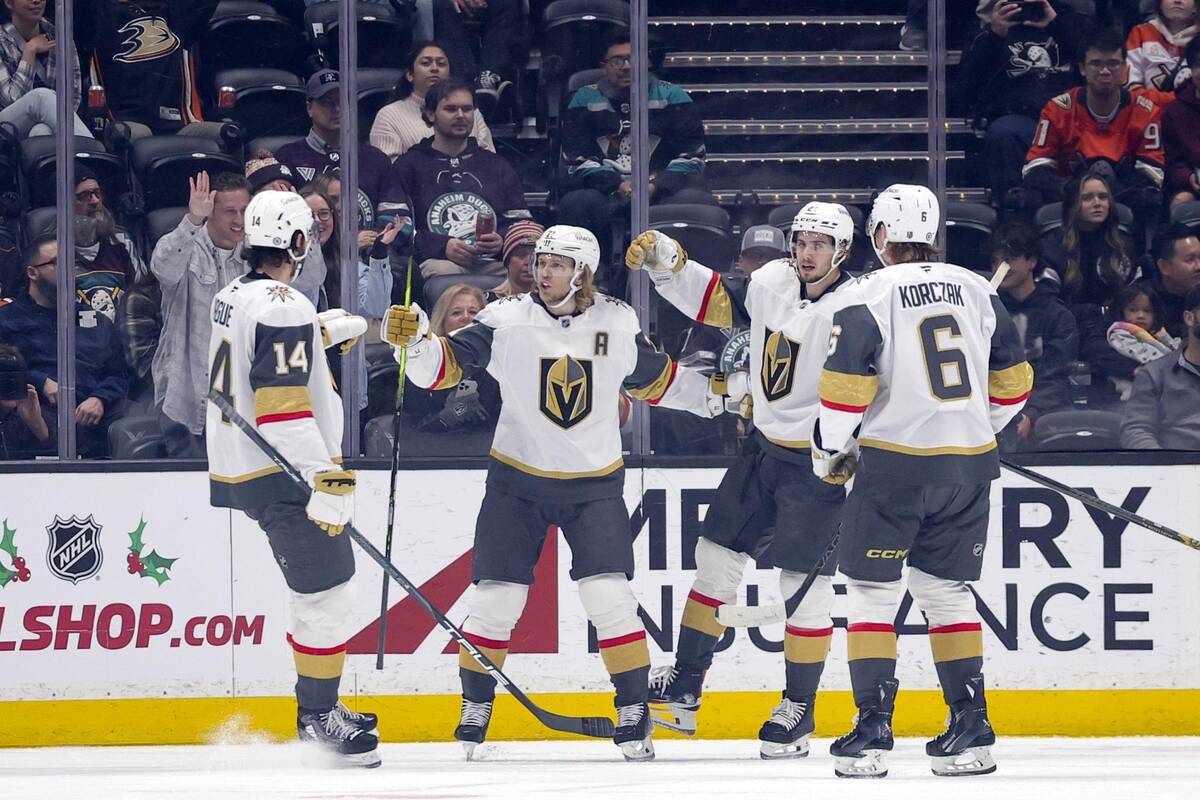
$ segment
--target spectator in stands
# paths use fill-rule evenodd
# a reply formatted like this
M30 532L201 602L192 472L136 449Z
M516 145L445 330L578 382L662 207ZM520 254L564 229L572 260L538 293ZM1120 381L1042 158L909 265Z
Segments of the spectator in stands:
M1128 400L1132 389L1136 369L1176 350L1180 340L1170 336L1162 326L1163 307L1157 292L1147 284L1139 282L1126 287L1118 293L1107 311L1096 306L1082 307L1076 310L1081 337L1081 359L1091 367L1092 380L1088 392L1088 405L1095 407L1117 406Z
M470 324L486 303L486 299L482 290L467 284L456 284L447 288L438 298L430 315L430 328L436 335L444 336Z
M370 133L370 143L394 160L422 140L433 135L433 129L424 116L425 97L432 86L450 75L451 65L444 48L439 42L419 41L412 47L405 60L406 68L396 87L394 100L379 110ZM481 148L495 153L492 136L482 114L476 108L472 135Z
M49 455L55 453L55 440L56 420L53 414L43 410L37 389L28 382L29 374L25 360L16 347L0 343L0 459L8 460L33 458L38 455Z
M1070 365L1077 357L1079 343L1075 320L1052 287L1034 280L1039 267L1040 247L1036 232L1026 222L1011 222L996 230L986 245L994 273L1001 263L1008 262L1010 269L998 288L999 297L1012 318L1022 338L1027 360L1034 368L1035 381L1032 393L1022 412L1014 419L1005 433L1016 436L1018 446L1028 444L1037 420L1041 415L1070 404L1067 381Z
M476 103L487 119L507 101L512 87L511 79L521 67L516 61L523 48L524 19L520 0L433 0L435 36L444 43L456 77L473 83ZM478 61L475 56L471 41L477 37L472 29L479 31L480 44Z
M27 363L30 380L50 406L58 406L59 399L57 337L58 333L58 243L52 235L36 238L23 253L28 286L13 302L0 309L0 341L18 343ZM130 380L115 326L107 317L77 301L76 308L76 372L75 385L78 452L87 457L99 457L107 454L107 427L120 412L122 402L127 396Z
M1190 71L1186 62L1182 57L1184 50L1196 36L1197 10L1196 0L1158 0L1156 13L1150 20L1132 28L1126 42L1128 66L1127 85L1132 90L1144 88L1158 105L1164 106L1175 98L1176 90L1187 84L1190 78Z
M1046 101L1076 86L1075 59L1085 21L1074 11L1060 2L1046 2L1042 19L1024 21L1022 4L1013 0L999 0L991 9L988 22L972 41L963 56L958 91L975 127L985 130L981 153L993 199L999 204L1021 180L1021 168L1031 144L1039 115Z
M208 382L208 348L211 329L210 306L217 292L248 269L242 251L245 209L251 199L251 184L241 174L221 173L210 180L206 171L189 180L189 209L177 227L158 241L151 258L151 270L161 285L163 330L153 364L156 404L159 408L168 456L203 458L204 454L203 433ZM315 304L325 276L325 261L310 256L293 285Z
M45 0L4 0L12 19L0 28L0 121L13 124L20 139L33 135L53 134L57 129L58 112L55 90L58 55L53 23L44 18ZM80 100L81 76L78 58L72 53L72 68L75 104L77 108ZM75 135L92 137L92 133L76 114L73 121Z
M409 202L416 231L415 255L423 276L466 273L504 275L504 265L500 258L504 232L516 221L530 218L519 177L506 159L482 149L470 135L474 122L474 98L467 83L453 78L440 81L426 95L425 115L434 127L434 136L416 145L393 164L388 179L387 202ZM485 233L478 226L480 212L494 220L494 231Z
M288 165L281 163L267 150L263 149L258 151L254 158L245 163L245 176L250 184L252 195L265 190L269 190L296 193L299 180L296 175Z
M486 294L487 301L491 300L531 292L534 280L532 258L534 245L544 231L544 226L531 220L521 220L510 225L504 237L502 245L502 256L507 276L506 280Z
M631 48L628 36L618 35L610 41L601 62L603 77L595 84L580 88L571 98L562 120L562 147L570 175L561 187L558 223L584 227L597 234L603 254L599 278L613 294L623 294L626 269L611 269L611 236L607 234L616 216L628 217L628 207L632 193L632 131L628 95L632 81ZM651 202L714 203L713 197L703 190L702 174L705 156L704 125L689 95L681 87L650 77L648 89L650 141L654 142L649 157L650 184L647 189Z
M121 135L134 139L154 134L202 135L220 141L223 124L204 121L191 48L204 32L217 6L218 0L76 0L74 17L79 51L90 54L90 86L104 88L111 119L124 125Z
M23 268L21 264L20 252L17 242L15 224L7 224L0 220L0 301L14 297L23 283Z
M1164 311L1159 321L1173 337L1185 337L1187 326L1183 319L1184 299L1188 292L1200 285L1200 239L1195 231L1182 224L1176 223L1164 226L1157 231L1152 246L1157 276L1152 285L1162 302Z
M1047 245L1045 256L1047 269L1042 278L1058 286L1060 295L1068 305L1087 303L1105 306L1118 290L1141 277L1140 269L1130 256L1130 245L1119 229L1119 219L1109 181L1104 170L1093 168L1078 178L1068 181L1062 206L1063 223L1060 238L1054 238Z
M105 194L96 174L90 167L77 161L75 171L76 184L74 195L74 212L77 217L86 217L93 220L101 240L107 243L106 247L116 251L123 248L132 264L134 277L139 278L146 277L149 273L136 240L130 233L116 222L114 215L107 203Z
M1185 60L1191 70L1190 80L1176 89L1176 99L1164 108L1162 118L1162 128L1166 165L1166 191L1170 207L1200 199L1200 37L1196 37L1188 46L1185 53Z
M402 231L402 227L393 222L387 224L373 244L368 259L358 263L357 306L352 312L371 319L380 319L390 303L393 279L389 266L388 249ZM321 310L342 307L339 239L332 198L310 184L299 191L313 211L318 231L318 241L328 269L318 305Z
M759 225L748 228L743 235L740 251L737 262L737 270L745 275L750 274L772 260L780 258L787 258L790 254L785 236L781 230L772 225ZM708 326L700 325L700 330L715 330Z
M1078 174L1098 162L1109 162L1115 171L1115 182L1110 181L1116 200L1125 203L1144 219L1157 218L1161 198L1164 158L1161 139L1159 107L1143 94L1133 95L1122 86L1125 63L1124 42L1116 31L1102 26L1086 38L1079 68L1087 84L1053 98L1043 109L1023 171L1024 188L1029 194L1022 204L1032 208L1058 199L1064 179Z
M1122 447L1132 449L1155 449L1200 450L1200 287L1189 291L1186 297L1184 316L1187 329L1187 342L1183 348L1150 363L1138 370L1122 423L1120 439Z
M287 165L303 185L321 174L340 174L341 116L339 72L327 69L316 72L307 82L307 110L313 125L306 137L278 148L274 157L280 162ZM396 211L381 203L390 161L381 151L369 144L361 144L357 146L359 187L358 202L359 230L374 231L378 217L385 223L391 221Z

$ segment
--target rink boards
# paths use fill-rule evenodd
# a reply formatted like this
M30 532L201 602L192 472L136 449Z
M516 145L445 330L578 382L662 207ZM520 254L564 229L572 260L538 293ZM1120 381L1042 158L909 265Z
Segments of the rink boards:
M203 742L237 713L241 723L287 736L294 708L292 658L285 642L284 585L259 529L242 515L210 508L204 473L8 474L0 483L0 581L0 622L0 745ZM1200 553L1007 475L993 486L991 527L979 593L994 721L1002 733L1034 735L1200 735ZM342 688L349 703L381 712L383 738L395 741L445 740L457 719L457 659L448 637L393 585L384 670L375 670L381 571L359 553L353 638ZM610 687L572 582L569 551L558 532L551 531L505 671L525 690L562 713L611 713ZM638 514L636 590L650 618L650 649L655 664L668 662L692 575L694 541L721 470L630 470L624 499ZM402 472L397 505L393 562L457 622L465 617L474 519L484 487L482 471ZM701 733L712 738L752 738L782 688L782 625L727 634L707 683ZM1200 513L1200 466L1040 468L1051 476L1193 536ZM896 722L897 735L923 735L941 726L944 714L920 614L906 599L898 613L901 695ZM840 579L834 640L817 713L818 736L840 734L851 717ZM383 544L387 503L387 472L360 472L355 522L378 546ZM492 738L548 739L548 733L505 696L492 725ZM740 599L767 603L779 600L776 574L750 565Z

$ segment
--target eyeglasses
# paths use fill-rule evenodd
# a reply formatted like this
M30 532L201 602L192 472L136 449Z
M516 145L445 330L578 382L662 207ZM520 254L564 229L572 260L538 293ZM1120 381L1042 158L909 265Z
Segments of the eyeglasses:
M323 209L314 212L315 217L320 221L324 222L332 220L333 216L332 212L327 209Z
M102 195L100 188L94 189L87 189L76 192L75 195L76 200L83 202L93 197L100 199Z
M1116 72L1120 70L1124 67L1124 61L1114 59L1112 60L1089 60L1084 64L1087 69L1099 72L1105 71L1112 72Z
M617 55L604 59L603 63L613 67L617 67L628 64L631 64L631 55Z
M45 267L57 267L57 257L40 263L29 265L35 269L39 269Z

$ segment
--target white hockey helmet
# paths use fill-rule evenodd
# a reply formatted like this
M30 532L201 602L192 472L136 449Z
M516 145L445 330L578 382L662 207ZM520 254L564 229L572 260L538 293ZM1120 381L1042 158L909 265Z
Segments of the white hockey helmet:
M883 259L882 253L889 242L913 242L933 245L936 240L940 223L940 211L936 197L930 189L921 185L892 184L876 197L867 221L866 234L881 263ZM885 232L883 246L876 245L875 233L882 224Z
M834 242L834 253L832 264L834 268L839 267L849 255L854 233L854 225L853 220L846 208L841 204L816 201L811 201L799 210L792 221L791 232L793 238L797 232L815 233L830 236Z
M534 246L533 261L535 273L539 254L554 254L572 259L574 267L570 291L560 302L547 307L556 308L566 304L581 287L580 279L585 269L590 274L594 275L599 265L600 257L600 249L598 241L593 233L581 227L566 225L555 225L546 229L537 240Z
M298 274L312 244L314 221L313 213L304 198L295 193L269 190L257 193L251 200L245 211L244 244L248 246L281 249L285 250L294 262ZM303 234L299 239L296 234Z

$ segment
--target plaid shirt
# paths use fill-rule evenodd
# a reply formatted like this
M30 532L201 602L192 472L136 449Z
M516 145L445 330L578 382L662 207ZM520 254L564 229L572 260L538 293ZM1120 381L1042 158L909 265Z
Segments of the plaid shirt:
M55 86L55 78L59 46L38 57L45 69L45 81L36 75L31 65L22 61L22 46L13 25L9 23L0 28L0 109L14 103L34 88L44 86L53 90ZM78 56L72 52L74 90L77 108L80 100L81 74ZM41 32L54 39L54 27L48 20L42 19L39 24Z

